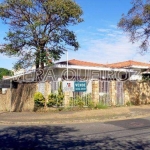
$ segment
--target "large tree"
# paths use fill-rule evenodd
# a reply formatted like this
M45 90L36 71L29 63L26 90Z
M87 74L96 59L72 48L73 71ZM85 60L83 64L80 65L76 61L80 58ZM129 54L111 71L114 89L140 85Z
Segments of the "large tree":
M19 58L15 65L15 68L25 68L31 65L35 64L37 69L38 67L44 68L44 64L48 64L52 62L52 60L58 60L64 52L68 46L73 47L75 51L79 48L79 44L77 41L76 36L73 31L70 31L67 27L71 25L75 25L83 21L81 17L82 13L83 13L79 5L72 0L4 0L4 2L0 3L0 18L9 26L9 30L5 38L4 37L5 43L0 43L0 52L10 56L15 56Z
M130 39L130 40L132 43L136 42L140 42L140 46L141 52L145 52L149 50L149 46L150 30L150 0L133 0L132 3L132 7L125 16L123 13L122 19L121 17L119 24L118 22L118 27L119 27L125 31L127 33L129 33Z
M3 77L4 76L12 76L14 74L9 70L4 68L0 68L0 81Z

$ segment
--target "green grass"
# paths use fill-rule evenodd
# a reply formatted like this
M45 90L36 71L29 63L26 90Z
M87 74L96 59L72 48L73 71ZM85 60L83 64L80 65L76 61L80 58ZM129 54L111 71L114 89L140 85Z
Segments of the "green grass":
M109 107L107 106L103 103L99 102L101 103L96 104L95 108L98 109L107 109Z

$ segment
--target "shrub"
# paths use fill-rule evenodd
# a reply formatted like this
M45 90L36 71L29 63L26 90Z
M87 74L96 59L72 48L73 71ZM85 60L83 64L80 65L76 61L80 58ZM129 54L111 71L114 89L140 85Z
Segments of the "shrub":
M92 102L91 104L91 94L87 94L82 96L78 95L74 98L71 98L70 101L70 106L77 106L81 108L85 106L91 106Z
M52 94L48 95L48 101L47 106L50 107L56 106L59 107L63 105L64 96L62 88L62 82L60 82L58 92L58 94L50 93Z
M94 109L93 108L95 107L94 102L90 101L88 103L88 108Z
M105 109L109 107L104 104L105 103L100 102L96 104L95 108L98 109Z
M34 98L35 106L40 107L44 107L45 105L45 99L42 93L38 92L37 91L34 95Z
M57 95L53 93L52 92L49 96L48 94L48 101L47 106L50 107L55 106L57 103Z
M62 88L62 82L60 82L58 91L57 100L57 106L62 106L63 105L64 95Z
M132 106L133 104L133 102L129 101L127 102L126 103L127 106Z
M84 105L84 101L82 97L80 96L76 96L75 98L71 98L70 101L70 106L77 106L82 108Z

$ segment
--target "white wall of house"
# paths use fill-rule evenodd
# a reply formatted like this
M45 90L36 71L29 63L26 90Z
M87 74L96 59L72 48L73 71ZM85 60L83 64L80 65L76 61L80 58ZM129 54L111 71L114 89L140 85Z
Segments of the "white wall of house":
M73 69L69 68L68 71L68 76L69 80L92 80L96 79L101 80L99 79L106 80L116 80L114 79L120 80L122 79L122 75L125 74L127 74L127 72L128 71L124 70L119 69L122 71L116 70L98 70L96 67L95 71L93 68L92 70L88 69L84 68L86 69ZM56 69L57 71L54 70L55 76L60 79L60 77L63 81L63 79L62 77L64 76L65 81L67 78L67 69L65 68L58 68Z

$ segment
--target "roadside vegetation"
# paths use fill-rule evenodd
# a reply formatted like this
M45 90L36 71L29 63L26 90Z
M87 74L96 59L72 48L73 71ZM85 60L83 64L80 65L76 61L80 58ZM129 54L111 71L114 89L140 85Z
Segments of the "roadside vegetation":
M2 80L3 76L12 76L13 75L12 71L9 70L4 68L0 68L0 80Z
M52 93L48 95L47 102L46 99L43 95L43 94L39 92L35 93L34 98L35 107L35 111L42 110L40 109L44 110L45 108L45 110L53 108L55 108L60 111L64 110L68 111L69 110L74 110L91 109L106 109L109 107L106 105L101 101L100 102L95 104L92 100L91 95L92 94L88 94L84 96L79 96L79 95L74 98L70 98L68 107L64 107L64 94L62 90L62 84L59 85L58 93Z

